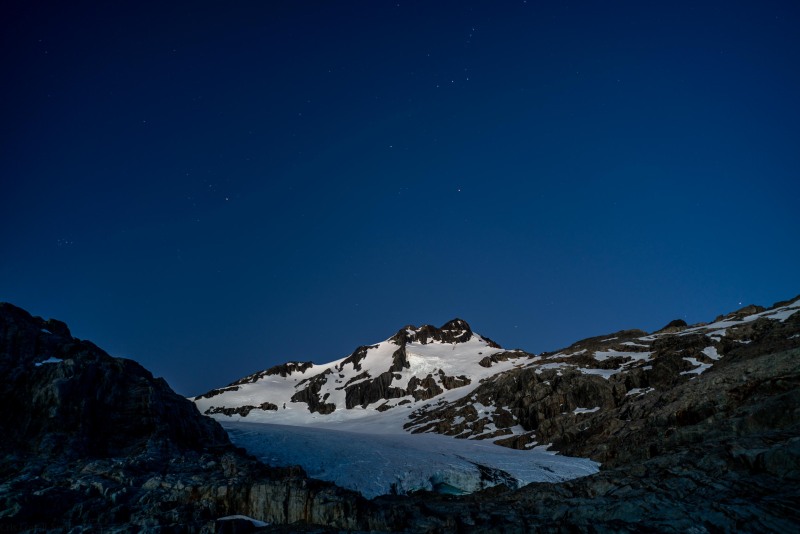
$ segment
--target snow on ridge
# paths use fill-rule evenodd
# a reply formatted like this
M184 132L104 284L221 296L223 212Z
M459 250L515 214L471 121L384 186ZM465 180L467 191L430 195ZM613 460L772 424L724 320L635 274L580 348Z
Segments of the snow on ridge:
M538 375L551 368L559 375L570 370L607 379L635 368L650 369L649 361L653 356L653 342L665 336L703 333L716 343L725 336L728 328L762 318L784 321L800 310L800 298L787 304L745 316L730 314L713 323L688 327L676 333L651 334L637 337L619 336L591 338L589 342L608 344L603 346L577 344L553 354L534 355L497 348L490 340L472 332L468 339L452 343L431 338L429 332L417 339L417 335L427 327L405 327L393 336L379 343L361 347L348 356L326 364L313 365L302 373L262 376L252 383L242 383L223 388L208 398L194 399L202 413L213 407L226 407L226 414L213 414L221 421L239 420L266 423L321 426L349 424L354 432L399 433L411 413L434 402L451 403L470 395L483 381L497 377L517 367L532 367ZM382 374L385 381L391 368L391 378L386 390L395 390L364 406L348 402L347 387L360 386L363 391L377 387L376 381ZM698 358L686 358L693 368L681 374L695 376L703 373L722 357L715 345L709 345ZM310 412L307 402L293 402L291 397L314 386L318 400L334 411L326 414ZM450 340L452 332L467 332L466 328L457 328L458 322L437 330ZM624 359L616 368L602 369L614 358ZM359 393L362 402L376 398ZM412 377L418 381L414 391L410 391ZM406 392L405 396L391 398L398 390ZM243 415L232 409L252 408ZM424 380L436 386L418 385ZM490 358L498 353L505 353L502 358ZM404 348L405 355L396 352ZM434 397L426 400L433 390ZM592 360L605 363L591 364Z
M395 399L380 399L364 408L357 406L348 409L345 388L374 380L395 366L394 355L404 345L407 366L392 372L391 388L407 389L413 376L420 380L430 376L445 392L435 397L452 401L469 394L486 378L513 367L514 356L509 356L508 360L494 363L487 369L478 363L484 358L502 352L514 353L492 345L481 336L473 333L469 339L455 343L446 343L432 339L422 342L414 339L398 344L394 336L377 344L361 347L351 355L326 364L315 364L301 375L264 375L254 382L237 384L233 387L223 388L213 396L193 399L202 413L217 407L231 408L252 407L244 416L238 413L227 415L212 413L218 420L242 420L265 423L310 425L334 422L376 420L375 415L380 415L382 419L391 420L401 429L411 407L418 408L424 403L410 395ZM291 401L292 396L310 386L312 381L319 386L319 396L324 402L336 406L332 413L325 415L310 412L307 403ZM453 378L463 376L469 378L469 384L447 390L442 384L443 376ZM277 410L258 409L264 402L277 406ZM377 408L382 405L386 411L378 413ZM362 349L361 357L352 358ZM373 426L368 425L364 431L369 432ZM378 425L384 430L386 425Z
M720 338L726 335L728 328L757 320L757 319L762 318L784 322L790 317L800 310L800 298L781 306L748 315L739 318L734 316L736 312L728 314L717 321L690 327L682 331L679 335L686 335L692 333L703 332L710 337L715 337Z
M612 349L606 351L596 351L594 354L594 359L598 361L603 361L611 358L618 357L629 358L633 361L641 361L649 359L653 352L639 352L619 351Z

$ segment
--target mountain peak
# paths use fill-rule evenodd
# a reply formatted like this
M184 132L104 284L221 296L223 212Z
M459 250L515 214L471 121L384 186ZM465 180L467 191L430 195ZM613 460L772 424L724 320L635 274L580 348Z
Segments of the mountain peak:
M467 322L459 318L454 318L438 328L428 324L417 327L413 325L407 325L398 331L390 340L399 345L414 342L425 344L435 341L454 344L469 341L473 336L473 332Z

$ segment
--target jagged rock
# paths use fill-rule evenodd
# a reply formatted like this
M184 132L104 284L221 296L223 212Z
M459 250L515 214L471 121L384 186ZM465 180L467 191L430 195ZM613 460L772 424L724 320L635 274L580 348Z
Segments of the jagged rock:
M387 371L372 380L363 381L346 387L346 407L349 409L359 405L363 407L383 399L388 399L399 398L405 395L405 391L399 388L390 387L393 377L392 372Z
M483 367L489 368L493 365L503 361L508 361L510 353L506 352L502 352L486 356L485 356L480 360L479 364ZM522 355L518 352L513 354L514 357L519 357ZM499 349L499 346L495 347Z
M726 315L721 315L716 318L715 322L726 320L740 320L745 317L751 315L762 312L766 310L764 307L756 305L751 304L733 312Z
M349 356L343 360L339 367L339 371L347 364L351 364L355 370L360 371L361 367L360 363L366 356L367 352L370 348L374 348L374 346L360 346Z
M63 322L45 321L11 305L0 302L0 392L5 404L0 414L0 480L0 530L22 532L45 528L80 531L88 525L110 531L195 532L212 529L216 518L241 513L270 523L287 524L296 522L321 523L343 529L385 529L379 514L366 513L372 506L357 495L326 483L309 480L299 468L267 468L231 445L225 432L214 420L200 415L194 404L172 392L168 385L131 360L112 358L94 345L71 337ZM276 409L263 403L259 409Z
M329 414L336 410L336 405L331 403L324 403L325 399L320 397L320 392L322 385L327 380L327 376L333 372L329 369L324 372L301 382L298 386L304 383L309 384L306 388L296 392L291 398L291 402L303 402L308 403L309 411L324 414Z
M269 402L265 402L258 406L246 405L235 407L211 407L204 412L205 415L222 414L228 416L238 415L244 417L248 415L253 410L258 409L268 411L278 411L278 406Z
M415 376L409 380L408 390L415 400L428 400L442 393L444 390L440 388L433 376L429 374L424 379L420 379Z
M445 343L453 343L466 342L472 337L473 333L468 323L461 319L456 318L446 323L441 327L437 328L431 325L424 325L420 327L416 327L412 325L408 325L400 330L390 339L400 346L410 342L416 342L424 344L434 341Z
M405 343L403 343L400 348L399 348L393 353L392 358L393 363L389 370L390 372L395 373L400 372L405 369L410 367L408 362L407 355L405 348Z
M447 390L455 389L461 387L468 385L472 382L470 378L464 375L454 376L447 376L441 368L438 373L443 387Z
M685 320L679 319L675 319L669 323L661 329L656 332L659 333L669 333L678 332L687 327L688 325Z

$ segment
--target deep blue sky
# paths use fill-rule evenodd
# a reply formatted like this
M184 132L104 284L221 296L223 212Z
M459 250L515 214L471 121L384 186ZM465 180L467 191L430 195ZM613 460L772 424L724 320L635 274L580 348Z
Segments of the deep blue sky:
M678 316L695 323L748 303L768 304L800 293L800 5L796 2L408 2L3 2L0 12L0 125L0 299L67 322L77 337L90 339L115 355L136 359L185 395L196 394L289 359L328 361L348 355L357 345L383 340L405 324L442 323L458 315L503 345L537 352L556 349L582 338L633 326L653 331Z

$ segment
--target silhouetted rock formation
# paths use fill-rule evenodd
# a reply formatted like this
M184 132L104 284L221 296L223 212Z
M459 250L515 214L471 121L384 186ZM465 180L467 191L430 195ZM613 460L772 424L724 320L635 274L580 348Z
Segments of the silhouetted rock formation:
M312 522L343 528L372 528L361 516L366 503L359 495L323 482L308 480L300 468L269 469L231 445L225 432L214 420L200 415L194 404L172 392L168 385L131 360L113 358L89 342L72 338L63 322L39 319L10 304L0 304L0 396L5 402L0 414L0 453L0 530L15 531L84 528L99 530L130 527L136 530L183 532L213 531L215 518L241 513L274 523Z

